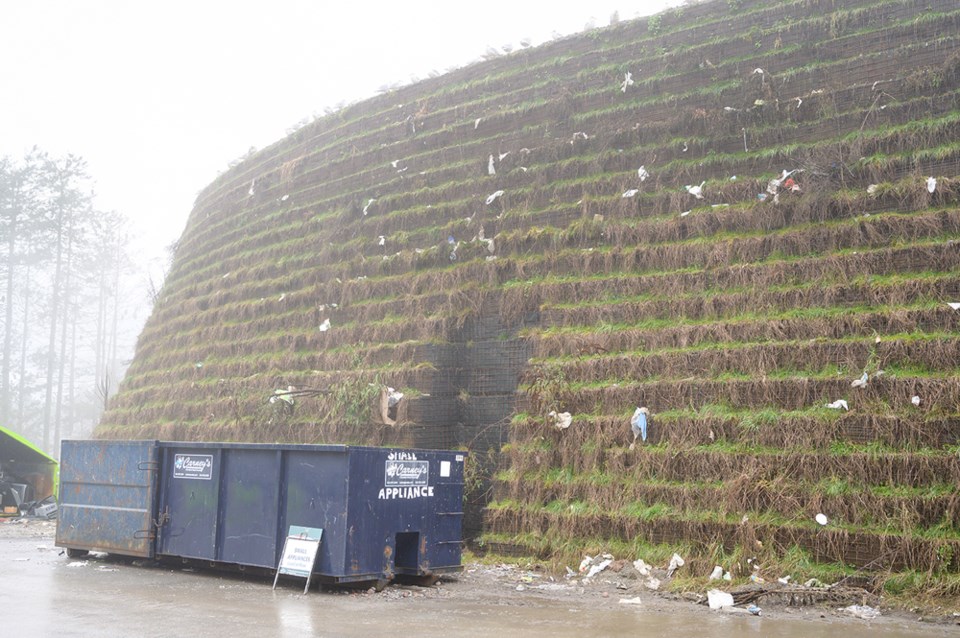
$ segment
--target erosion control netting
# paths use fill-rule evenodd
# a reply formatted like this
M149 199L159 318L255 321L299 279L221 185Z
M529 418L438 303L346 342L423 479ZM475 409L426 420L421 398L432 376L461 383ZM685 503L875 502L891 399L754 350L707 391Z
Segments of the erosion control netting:
M97 430L100 437L357 443L469 449L466 529L492 546L567 557L587 538L620 543L684 544L706 566L721 554L763 548L766 558L798 551L822 561L934 574L959 571L956 486L960 478L960 367L957 363L960 290L960 11L953 0L748 1L700 3L506 55L356 104L302 128L226 172L200 194L128 374ZM651 413L645 439L631 434L631 415L642 405Z

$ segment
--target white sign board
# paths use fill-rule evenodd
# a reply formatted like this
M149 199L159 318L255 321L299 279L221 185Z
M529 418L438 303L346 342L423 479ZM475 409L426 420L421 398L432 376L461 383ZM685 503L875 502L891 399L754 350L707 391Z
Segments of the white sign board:
M273 588L275 589L278 577L282 574L306 578L304 594L308 591L313 570L322 536L322 529L316 529L310 534L302 533L286 536L280 560L274 581Z

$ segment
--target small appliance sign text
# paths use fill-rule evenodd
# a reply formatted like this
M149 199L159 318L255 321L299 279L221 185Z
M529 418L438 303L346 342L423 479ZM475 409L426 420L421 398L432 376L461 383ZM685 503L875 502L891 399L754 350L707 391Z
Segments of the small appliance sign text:
M211 480L212 476L213 455L176 454L174 460L173 477L180 479Z

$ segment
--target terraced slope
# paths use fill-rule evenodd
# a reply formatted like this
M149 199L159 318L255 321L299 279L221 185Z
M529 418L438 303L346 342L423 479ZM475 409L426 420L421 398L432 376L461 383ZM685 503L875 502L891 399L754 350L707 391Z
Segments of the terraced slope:
M99 436L350 442L472 447L490 470L501 449L484 535L487 543L564 556L589 544L658 554L685 543L697 567L753 555L936 574L960 571L960 412L960 314L947 304L960 299L960 7L952 0L710 2L591 32L474 66L360 103L305 127L226 173L201 193L123 386L98 429ZM393 426L378 419L379 394L386 385L405 392ZM648 439L631 448L630 416L638 405L654 413ZM549 412L571 412L572 425L559 430Z

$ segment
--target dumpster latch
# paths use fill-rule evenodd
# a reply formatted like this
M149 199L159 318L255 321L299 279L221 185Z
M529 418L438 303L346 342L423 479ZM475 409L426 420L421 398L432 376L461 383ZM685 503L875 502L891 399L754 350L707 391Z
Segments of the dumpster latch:
M159 472L159 463L156 461L139 461L137 467L138 471L144 471Z

